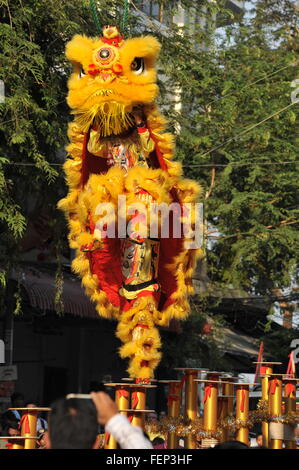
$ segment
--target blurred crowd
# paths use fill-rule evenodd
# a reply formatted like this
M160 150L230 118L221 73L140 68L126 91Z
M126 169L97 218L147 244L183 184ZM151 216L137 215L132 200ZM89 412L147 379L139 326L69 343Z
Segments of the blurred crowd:
M153 431L161 418L165 416L163 412L159 415L155 412L146 413L146 429L150 430L147 434L140 428L131 424L127 417L119 413L116 403L104 392L99 392L92 392L85 398L62 398L54 402L51 406L51 411L48 416L48 420L38 412L36 443L38 449L97 449L103 447L103 442L109 435L113 436L121 449L167 449L167 443L166 436L158 432ZM12 448L13 439L9 440L10 437L20 437L22 418L26 410L6 410L0 417L0 434L8 439L0 439L0 448ZM264 448L261 433L254 436L251 435L247 444L233 440L217 444L213 449L233 449ZM11 398L11 408L37 408L36 404L32 401L25 402L24 397L21 393L14 393ZM297 448L299 448L299 429L297 426L296 430ZM184 443L181 439L179 448L184 448Z
M20 410L8 410L0 415L0 435L3 437L15 437L20 436L21 432L21 422L24 412ZM46 418L41 416L41 413L38 413L37 424L37 448L45 448L45 434L48 428L48 424ZM11 397L11 404L10 408L37 408L36 404L33 400L25 401L24 394L16 392ZM7 441L0 439L0 448L6 448L10 449L12 446L12 442L8 439Z

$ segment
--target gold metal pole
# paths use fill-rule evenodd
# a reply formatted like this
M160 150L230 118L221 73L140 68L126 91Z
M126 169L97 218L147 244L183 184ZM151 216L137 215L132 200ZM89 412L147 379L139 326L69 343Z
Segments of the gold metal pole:
M230 415L233 414L234 410L234 383L236 379L237 381L237 377L226 377L221 380L225 381L224 386L224 393L228 398L227 412L229 416Z
M181 381L177 380L162 380L158 382L168 384L168 417L172 418L176 418L180 416L181 396L181 392L182 386ZM169 432L167 438L167 449L177 449L179 446L179 438L175 432Z
M26 439L26 437L31 437L29 438L36 436L37 422L37 412L32 409L28 408L24 415L22 416L21 423L21 436L25 436L24 449L35 449L36 447L36 441L33 439Z
M299 380L295 378L287 378L283 379L284 389L285 413L287 414L296 412L296 384ZM295 430L296 426L288 425L290 432L294 439L286 440L285 438L285 449L296 449Z
M197 385L194 381L194 379L196 379L198 375L196 371L188 370L186 372L186 383L185 410L185 416L192 420L196 419L197 415L197 405L198 389Z
M224 376L220 378L222 385L222 392L224 400L222 407L221 419L223 419L230 415L233 415L234 409L234 384L238 379L238 377ZM222 435L221 442L224 442L230 439L229 430L226 428L222 430Z
M218 380L212 380L219 377L220 373L207 374L207 378L202 380L195 380L198 382L204 382L204 395L203 400L204 404L203 423L203 427L207 434L211 433L211 436L206 438L202 438L201 443L201 448L208 448L214 446L218 441L216 437L213 433L217 433L218 403L218 386L221 382Z
M273 371L272 367L268 366L261 366L261 370L262 392L262 400L268 402L268 409L270 412L269 395L268 391L269 389L269 375L273 373ZM270 444L269 435L269 423L267 422L262 422L262 427L263 445L268 448L269 448Z
M118 385L116 388L115 400L119 410L120 410L120 414L127 415L127 411L121 411L128 409L130 405L130 387L129 387L124 384L125 385Z
M176 368L175 370L184 372L183 382L185 382L185 417L195 421L198 415L198 402L197 404L198 396L198 385L196 381L199 372L206 372L208 369L198 368ZM185 448L192 449L196 449L196 440L191 436L187 436L185 439Z
M197 416L197 407L198 389L198 385L194 381L198 376L198 371L191 369L187 369L185 372L185 417L190 419L195 420ZM188 449L196 449L196 442L192 436L187 436L185 439L185 447Z
M269 376L269 398L270 412L271 416L277 417L281 416L282 410L282 376L277 374L273 374ZM282 445L283 439L281 438L272 438L271 434L272 432L271 428L274 429L275 427L275 435L280 436L283 425L282 423L271 423L269 428L270 434L269 439L270 437L270 449L282 449Z
M16 440L13 442L12 449L15 450L20 449L24 449L24 440L22 439L18 440Z
M210 431L217 431L217 409L218 387L218 382L206 381L204 389L204 414L203 425L205 430Z
M128 384L130 385L119 383L109 384L109 386L115 387L115 401L121 414L127 415L127 411L120 411L129 409L130 397L130 388L132 384ZM118 444L116 440L113 436L106 433L105 437L105 441L104 448L107 449L118 449Z
M217 417L218 403L218 384L222 382L220 382L219 378L222 373L218 372L208 372L205 379L199 379L195 382L204 382L204 394L203 401L204 405L203 420L203 427L206 431L215 432L217 431ZM201 444L208 448L211 443L212 446L211 439L203 439ZM212 440L216 443L215 439Z
M228 415L228 396L226 396L225 391L225 383L221 383L222 391L222 396L218 398L218 408L219 420L224 420ZM228 432L227 428L223 428L222 431L221 442L224 442L228 440Z
M142 387L135 386L135 387L132 392L131 397L131 409L136 410L146 410L146 388ZM144 426L144 413L138 412L133 415L133 418L132 423L134 426L138 426L142 428L143 430Z
M236 388L236 420L244 421L244 422L248 421L249 413L249 384L239 383L235 384ZM249 444L249 430L247 426L241 426L238 430L236 436L236 440L242 442L248 446Z

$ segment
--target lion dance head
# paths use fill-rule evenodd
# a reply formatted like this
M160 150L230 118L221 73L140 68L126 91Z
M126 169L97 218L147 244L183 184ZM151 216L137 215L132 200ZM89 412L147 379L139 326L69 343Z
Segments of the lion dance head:
M68 83L69 90L67 102L77 117L77 123L86 131L92 123L99 126L103 136L116 135L128 130L133 124L131 112L133 107L153 103L158 93L155 65L160 49L160 43L153 37L149 36L125 40L116 27L107 25L103 30L103 36L98 39L77 35L67 44L66 53L67 58L72 62L74 69Z

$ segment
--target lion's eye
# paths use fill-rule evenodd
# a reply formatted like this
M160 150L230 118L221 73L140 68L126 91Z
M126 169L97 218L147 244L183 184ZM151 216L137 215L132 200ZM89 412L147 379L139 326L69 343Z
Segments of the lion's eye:
M85 75L82 65L80 69L79 78L80 78L84 77L86 74Z
M131 64L131 68L132 72L138 75L142 74L145 69L144 59L140 57L135 57L135 58Z

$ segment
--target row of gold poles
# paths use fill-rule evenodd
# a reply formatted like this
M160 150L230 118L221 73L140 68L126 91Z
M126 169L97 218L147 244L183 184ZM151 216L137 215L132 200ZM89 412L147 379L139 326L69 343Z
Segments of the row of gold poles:
M203 428L210 432L217 432L218 419L223 419L234 413L234 386L236 390L235 396L236 400L236 420L245 425L239 427L234 437L248 446L249 440L249 430L246 424L249 416L249 386L253 384L236 382L237 377L229 377L220 372L210 372L206 369L192 368L180 368L175 370L183 371L183 380L163 380L158 382L168 384L168 416L174 418L180 417L181 399L181 392L185 384L185 400L184 413L185 417L194 420L198 417L198 382L204 382L204 399ZM262 399L268 401L270 415L279 417L282 413L282 383L285 383L285 409L288 413L296 410L296 383L299 379L282 379L282 375L273 374L273 365L281 363L262 362L260 373L262 380ZM116 387L115 399L122 414L126 414L133 425L144 427L144 415L148 412L153 412L153 410L146 410L146 389L154 387L154 385L128 384L105 384ZM269 426L268 422L262 422L263 445L275 449L282 449L283 436L276 434L283 426L270 425L274 435L269 436ZM168 449L179 448L179 439L175 432L170 432L167 437ZM189 449L196 448L196 441L189 435L185 440L185 447ZM105 448L115 449L117 445L110 436ZM295 440L285 441L285 448L295 448ZM220 440L224 441L230 438L228 431L224 429ZM198 373L206 373L206 379L198 379ZM222 395L218 394L220 385L222 389Z
M218 372L208 372L205 379L197 379L196 377L199 371L204 369L185 368L175 370L184 370L184 375L183 380L185 383L185 417L194 420L197 416L197 382L204 382L204 402L203 427L206 431L213 432L217 431L218 420L223 419L233 413L234 393L234 386L236 390L236 419L240 425L234 437L247 445L249 444L249 429L247 423L249 416L249 391L250 383L234 382L238 378L230 377L221 377L222 373ZM262 399L268 401L269 405L269 412L271 416L278 417L282 415L282 382L285 386L285 412L289 413L296 410L296 383L299 379L282 378L282 374L273 374L273 366L280 363L264 363L261 369L262 385ZM266 422L262 422L264 445L274 449L281 449L284 439L286 448L296 448L295 440L287 440L284 438L285 426L281 424L271 424L271 428L274 433L269 437L269 424ZM185 439L185 447L190 448L195 448L196 444L191 436ZM229 435L227 430L222 430L221 442L228 439ZM178 416L179 410L179 405L176 401L175 414L172 416ZM169 439L170 448L174 448L174 437ZM218 396L218 387L220 383L222 386L222 395ZM169 417L173 414L173 406L169 411Z
M274 417L280 417L282 414L282 400L283 384L284 386L284 399L285 413L287 414L296 411L296 385L298 379L288 377L287 375L277 374L273 374L273 366L282 364L279 362L259 362L260 368L260 373L262 384L262 400L267 401L269 414ZM296 449L295 434L295 427L290 425L285 425L279 422L273 423L263 422L262 424L263 446L274 449L282 449L283 441L285 442L285 448L290 449ZM269 431L271 428L271 437Z

